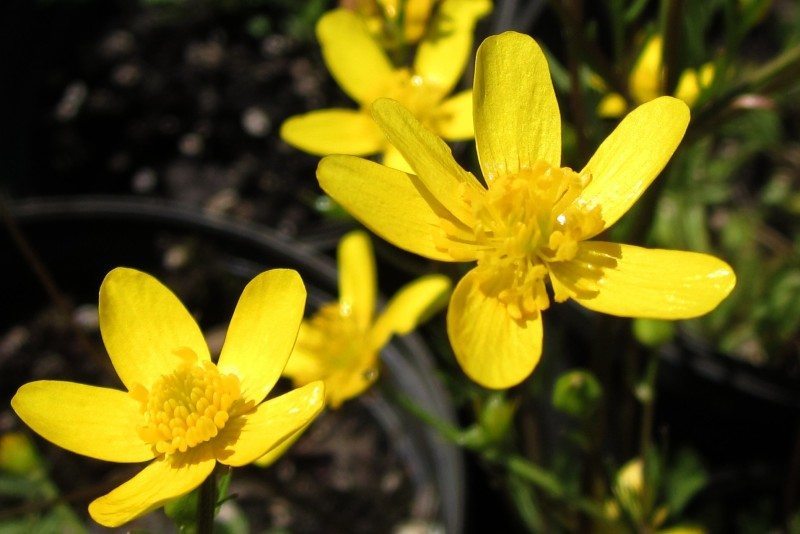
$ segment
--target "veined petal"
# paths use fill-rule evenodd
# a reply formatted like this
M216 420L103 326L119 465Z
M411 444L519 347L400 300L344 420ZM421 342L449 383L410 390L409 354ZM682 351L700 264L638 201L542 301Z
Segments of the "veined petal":
M419 178L434 198L448 210L452 215L468 226L473 216L461 195L468 188L482 188L476 178L459 166L454 159L450 149L444 141L424 127L412 114L399 103L391 99L381 98L372 103L372 114L391 144L395 146L409 163Z
M414 71L424 79L426 83L440 89L442 94L448 94L456 84L462 73L472 52L473 36L475 24L492 10L492 3L487 0L443 0L440 5L438 12L429 29L424 40L419 45L414 63Z
M426 275L406 285L397 292L377 319L370 333L370 346L379 351L388 341L393 334L407 334L414 330L416 326L441 309L446 305L451 286L450 278L440 275Z
M137 384L149 389L152 381L169 372L182 361L181 355L189 351L193 353L202 361L210 359L208 348L201 331L194 319L174 294L153 277L145 273L130 268L116 268L107 275L101 285L99 299L99 324L103 341L116 371L128 391Z
M417 177L364 159L348 156L330 156L322 159L317 170L317 177L323 190L362 223L383 238L403 249L433 259L443 261L455 261L449 254L436 248L435 235L444 235L441 225L443 219L457 224L453 216L434 198Z
M287 269L274 269L260 274L248 283L241 296L234 312L219 359L218 367L221 373L232 373L238 376L241 384L241 394L244 399L258 403L263 400L280 377L293 348L304 312L306 291L300 276L296 271Z
M510 317L505 306L496 299L488 297L480 288L474 268L458 283L451 299L447 315L448 335L457 359L462 368L471 379L487 388L502 389L516 385L530 375L540 359L543 333L541 315L525 321L517 321Z
M560 167L561 147L561 118L545 54L530 36L512 32L486 38L477 51L474 87L474 117L476 142L480 164L485 179L490 182L499 176L515 173L522 169L532 167L536 161L543 161L555 167Z
M89 504L89 513L96 522L107 527L117 527L162 506L168 501L186 494L201 484L213 470L216 462L213 458L192 462L183 462L180 455L172 455L155 460L130 480Z
M152 459L154 455L153 448L140 438L138 430L144 423L139 403L128 394L119 390L60 381L36 381L21 386L11 401L12 408L25 423L44 438L67 450L101 460L116 462L140 462Z
M280 132L281 139L293 146L307 152L318 155L340 154L367 155L381 151L386 142L382 132L369 115L361 111L345 109L324 109L291 117L282 124Z
M620 316L662 319L684 319L699 316L712 310L728 295L735 285L736 279L732 269L728 264L710 255L691 252L647 248L605 242L589 241L580 244L578 255L572 261L549 264L551 274L570 297L589 309Z
M317 23L316 31L326 65L341 88L358 103L369 104L372 99L378 97L387 80L391 77L393 70L392 64L380 46L372 37L362 19L352 11L341 8L327 12Z
M474 137L472 91L470 90L465 90L444 101L435 111L430 120L432 127L436 133L445 139L452 141L458 141L471 139Z
M339 305L344 315L352 314L361 328L365 330L371 322L375 306L376 289L375 261L371 242L367 234L361 231L354 231L347 234L340 242L338 247L339 293Z
M398 150L392 144L387 144L382 156L381 161L382 164L393 169L401 171L405 173L413 174L413 170L409 164Z
M636 201L665 166L681 141L689 123L689 108L681 101L671 97L660 97L638 107L628 114L599 147L581 173L591 173L592 179L576 201L591 207L599 205L605 229L614 224Z
M309 424L320 412L324 406L324 387L323 382L317 381L260 404L253 412L242 416L232 424L225 427L220 434L222 440L232 444L228 454L218 458L221 463L232 466L246 465L263 456Z

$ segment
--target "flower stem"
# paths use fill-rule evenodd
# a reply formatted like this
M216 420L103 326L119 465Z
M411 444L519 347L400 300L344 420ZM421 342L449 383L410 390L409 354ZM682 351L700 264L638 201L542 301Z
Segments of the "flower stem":
M216 475L214 470L201 485L200 487L196 521L198 534L213 534L213 528L217 498Z

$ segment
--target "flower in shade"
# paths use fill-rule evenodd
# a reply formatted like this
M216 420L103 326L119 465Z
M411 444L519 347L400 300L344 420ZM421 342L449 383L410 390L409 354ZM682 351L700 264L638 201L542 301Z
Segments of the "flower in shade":
M408 166L396 149L391 145L370 117L369 106L378 97L390 97L403 103L422 123L447 140L464 140L473 138L471 90L466 90L447 98L462 74L472 49L472 34L475 22L492 8L489 0L445 0L439 7L431 28L419 45L411 68L396 67L369 31L364 20L355 13L342 8L326 13L317 24L317 34L325 61L334 78L345 92L361 106L359 110L342 108L323 109L290 118L281 125L280 135L284 141L302 150L319 155L337 154L366 155L382 153L384 164L408 171Z
M375 262L369 238L364 232L354 231L345 236L338 246L339 300L323 305L312 318L302 323L295 347L283 374L291 378L297 387L318 380L324 381L327 403L333 408L339 407L343 401L362 394L379 376L379 354L393 334L408 334L423 320L446 305L451 285L450 280L442 275L423 276L400 289L379 315L375 317L376 289Z
M543 331L541 313L551 302L545 284L549 280L555 301L572 299L590 309L620 316L677 319L693 317L710 311L730 292L736 281L731 268L718 258L698 253L644 248L592 239L618 220L630 208L666 164L685 133L689 119L688 106L673 97L662 97L634 109L614 130L580 172L561 166L561 119L545 56L533 38L513 32L487 38L476 53L474 117L477 149L485 185L457 164L446 144L417 121L400 103L385 98L372 105L373 117L415 171L412 175L352 156L328 156L321 161L317 173L322 189L368 227L400 248L437 260L478 263L456 284L447 315L449 337L459 364L474 381L491 388L508 388L529 376L540 358Z
M118 526L198 487L219 462L232 467L248 464L283 443L307 426L324 406L324 385L319 381L269 400L263 401L280 376L293 347L304 310L306 291L297 272L289 270L269 270L256 277L245 287L232 318L218 363L214 364L199 327L177 297L150 275L128 268L116 268L107 275L100 288L99 315L101 335L113 365L127 391L60 381L38 381L22 385L12 400L12 407L24 422L49 441L76 453L111 462L152 462L130 480L88 505L92 519L105 526Z
M663 78L664 74L663 61L663 41L661 36L657 34L648 39L629 77L628 85L631 98L638 104L648 102L662 95ZM710 86L714 78L714 67L712 63L706 63L698 69L688 69L682 72L675 89L674 96L683 101L689 106L693 106L698 99L703 88ZM610 93L605 96L598 105L597 114L603 117L618 118L625 114L627 110L627 104L623 96L617 93ZM600 81L599 88L605 91L605 87Z

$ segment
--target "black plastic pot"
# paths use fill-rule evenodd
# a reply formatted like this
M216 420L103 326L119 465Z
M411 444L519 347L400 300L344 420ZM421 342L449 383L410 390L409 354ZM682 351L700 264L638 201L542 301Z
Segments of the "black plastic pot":
M239 291L246 281L259 272L273 267L288 267L300 271L308 290L310 310L336 297L336 269L333 261L266 228L218 217L156 201L74 197L67 199L34 199L16 202L11 207L13 218L61 289L78 302L96 302L97 290L104 275L115 266L129 266L157 274L164 271L165 243L194 243L192 262L202 262L204 270L222 275L225 281L218 286L203 289L224 301L200 319L201 326L223 318L232 311ZM444 526L447 532L462 532L464 511L464 470L461 452L441 439L431 430L389 401L379 387L370 394L358 400L384 432L389 445L401 459L413 487L413 507L416 513ZM392 340L382 353L384 367L382 379L387 387L411 398L424 409L442 419L454 421L454 414L450 399L436 377L430 352L421 338L414 334ZM6 304L0 312L1 324L13 324L48 302L47 296L5 231L0 234L0 264L5 275L2 286ZM190 273L192 263L185 268Z

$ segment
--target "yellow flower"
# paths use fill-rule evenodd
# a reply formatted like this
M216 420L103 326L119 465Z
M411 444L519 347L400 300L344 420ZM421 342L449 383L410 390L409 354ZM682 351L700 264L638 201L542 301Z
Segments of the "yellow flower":
M621 316L672 319L693 317L711 311L733 288L736 279L729 265L711 256L696 253L654 249L590 240L618 220L632 205L664 167L684 135L690 117L686 104L671 97L662 97L638 107L621 122L580 172L560 166L561 124L558 106L544 54L531 37L511 32L488 38L479 48L476 61L474 120L479 161L488 188L457 164L446 144L423 126L397 102L382 98L372 106L376 121L416 172L408 174L353 156L328 156L321 161L316 174L323 189L369 228L397 246L429 258L444 261L477 261L477 266L461 279L452 295L448 315L448 335L460 365L473 380L492 389L516 385L531 373L540 358L542 343L542 311L550 304L544 281L550 280L556 302L570 298L590 309Z
M661 96L662 80L664 72L662 64L663 50L663 41L660 35L654 35L647 42L630 75L628 84L632 99L639 104L647 102ZM689 106L693 106L700 94L702 88L707 87L712 83L714 76L714 67L712 63L706 63L698 69L687 69L680 75L674 96L683 101ZM598 106L598 114L603 117L615 118L623 116L627 110L627 105L624 98L619 93L612 93L605 96ZM605 87L601 83L601 90Z
M369 115L369 105L378 97L390 97L403 103L421 122L441 136L450 140L464 140L473 138L471 90L466 90L446 99L461 76L472 48L472 32L476 21L491 9L489 0L445 0L440 7L431 32L419 45L412 68L395 67L367 28L363 19L351 11L340 8L327 13L318 21L317 34L327 66L342 89L362 107L358 110L336 108L319 110L286 119L279 134L284 141L302 150L319 155L337 154L366 155L383 153L383 164L408 171L408 166L396 149L389 144Z
M130 480L88 505L92 519L105 526L118 526L165 504L199 486L219 462L233 467L248 464L290 438L309 423L323 408L324 386L319 381L262 403L279 378L293 347L304 309L305 289L296 271L274 270L260 274L246 286L233 315L218 363L214 365L199 327L175 295L148 274L119 267L108 274L100 287L99 314L101 334L113 365L127 391L60 381L37 381L21 386L10 404L22 420L43 437L72 452L111 462L138 462L154 460Z
M379 39L385 32L385 21L395 25L402 22L402 40L407 44L416 43L424 34L432 9L439 0L356 0L355 10L365 18L369 27L374 28L373 32ZM390 41L390 45L395 43Z
M447 277L439 275L424 276L401 288L378 317L374 317L376 294L375 262L369 238L364 232L356 231L344 236L338 248L339 278L339 301L326 304L310 319L302 323L296 345L284 372L298 386L317 380L324 380L327 404L336 409L344 401L362 393L375 381L379 373L379 352L394 334L406 334L413 330L419 322L445 305L451 284Z

